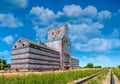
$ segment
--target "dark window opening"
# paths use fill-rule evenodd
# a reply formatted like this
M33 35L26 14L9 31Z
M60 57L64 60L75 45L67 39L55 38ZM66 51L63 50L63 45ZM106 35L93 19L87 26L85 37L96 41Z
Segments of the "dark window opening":
M25 46L24 42L23 44L22 42L22 46Z
M60 33L60 31L57 32Z
M18 41L21 42L21 40Z
M54 35L54 32L52 32L52 35Z
M17 48L16 44L14 47L15 48Z

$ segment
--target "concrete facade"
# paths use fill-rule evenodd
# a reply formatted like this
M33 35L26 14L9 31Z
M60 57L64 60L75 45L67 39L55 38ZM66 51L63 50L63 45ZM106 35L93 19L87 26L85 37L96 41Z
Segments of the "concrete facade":
M70 42L68 38L68 26L66 25L52 29L48 30L48 39L45 43L45 45L31 41L27 39L20 37L13 46L12 49L11 66L12 69L18 69L22 71L37 70L51 70L64 69L71 68L73 63L72 63L73 61L71 57L70 48Z
M62 26L61 26L57 28L51 29L48 31L48 40L45 44L49 47L50 47L58 51L59 53L60 51L60 69L63 69L70 68L71 64L70 66L71 59L69 58L71 58L70 49L70 43L68 37L68 26L66 25Z
M19 38L15 44L14 45L12 49L11 65L12 70L13 69L17 69L25 71L32 70L55 70L60 68L60 61L59 52L56 51L52 49L45 46L46 45L41 45L41 44L30 41L24 38Z
M71 57L71 68L73 68L74 69L79 67L79 60L77 58L73 57Z

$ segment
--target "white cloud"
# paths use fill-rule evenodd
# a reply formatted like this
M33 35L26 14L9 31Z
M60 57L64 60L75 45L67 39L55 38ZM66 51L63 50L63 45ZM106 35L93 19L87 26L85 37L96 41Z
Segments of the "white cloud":
M49 29L45 28L40 28L37 26L35 26L34 29L36 32L36 37L37 39L35 40L43 42L46 40L45 37L47 33L47 30Z
M6 37L2 40L5 42L10 45L11 44L12 44L14 40L13 35L12 37L11 35Z
M39 24L44 23L45 24L51 22L57 18L58 16L56 14L55 15L53 11L46 8L46 9L43 7L33 7L30 11L30 16L31 14L33 24Z
M79 42L75 43L74 45L76 48L77 49L81 51L90 52L94 52L105 51L110 50L115 48L119 48L120 46L120 40L116 39L108 39L98 38L94 38L88 41L88 42L84 44L83 42L83 44Z
M64 6L63 10L64 14L68 16L69 17L79 17L80 16L82 12L82 8L78 5L71 4L73 5L68 5Z
M88 6L83 9L79 6L81 5L77 5L71 4L73 5L67 5L63 7L63 11L61 12L62 11L58 11L56 14L51 10L47 8L41 7L33 7L30 11L30 16L31 16L30 18L34 25L37 26L41 24L44 25L42 24L47 25L45 24L50 25L55 22L59 24L59 23L64 22L64 23L79 24L84 23L91 24L93 22L98 22L99 24L99 20L98 19L102 20L100 19L104 18L102 19L110 17L110 14L112 14L108 11L104 11L98 12L96 8L95 7L90 5L91 6Z
M5 56L6 56L10 53L6 50L2 52L0 52L0 58L5 58Z
M111 17L111 13L108 11L107 10L98 12L96 8L95 7L90 5L86 7L83 9L79 6L81 5L77 5L71 4L73 5L67 5L63 7L63 11L61 12L62 11L57 11L59 12L55 14L53 11L47 8L41 7L33 7L30 11L30 17L31 15L30 19L32 20L33 24L37 25L36 26L40 24L48 24L48 25L52 23L57 22L58 24L62 22L67 23L67 22L70 23L68 22L75 24L81 24L82 22L90 24L89 23L95 22L99 22L99 18L100 20L102 19L109 18Z
M68 5L64 6L63 11L63 13L61 13L69 17L78 17L76 18L84 16L89 16L91 18L95 18L97 14L98 13L96 8L93 6L91 6L91 5L83 9L78 5L77 5L71 4L73 5Z
M112 17L111 16L111 12L110 12L106 10L104 11L102 11L98 13L98 18L101 20L108 18Z
M28 1L30 0L10 0L9 2L16 6L23 8L24 8L28 5Z
M0 27L9 27L14 28L19 27L24 25L17 19L12 15L14 14L0 14Z
M39 39L41 38L44 41L47 34L47 29L48 29L52 28L49 26L53 25L57 24L68 23L70 28L69 30L70 30L69 34L71 42L72 42L72 47L78 50L87 52L91 52L96 51L96 52L103 51L107 51L109 50L118 48L120 46L120 42L117 38L113 38L115 37L117 37L119 36L119 32L116 30L114 30L113 34L111 34L112 39L106 38L108 37L102 34L104 33L100 30L104 30L105 28L105 26L103 22L101 21L107 18L111 18L112 15L111 12L107 11L108 10L103 11L99 11L93 6L88 6L83 9L78 5L71 4L73 5L68 5L64 6L62 13L60 10L59 12L55 14L52 10L42 7L33 7L30 11L31 19L34 25L34 29L36 32L36 38ZM115 33L117 33L117 35L115 36ZM43 32L42 34L40 33ZM51 26L53 27L55 26Z
M80 59L82 60L86 60L84 63L84 61L81 63L86 64L86 62L88 63L92 63L96 66L99 65L110 66L111 60L112 59L108 56L103 55L99 55L97 56L90 56L92 57L86 56L84 56Z
M120 34L120 30L118 29L114 29L111 35L109 36L112 38L118 38Z
M82 39L80 37L84 38L82 37L87 38L90 36L95 36L93 37L98 36L102 35L101 34L100 30L98 30L102 28L105 26L101 24L97 22L98 23L86 24L85 23L79 24L70 24L69 28L70 26L70 34L71 38L76 37L78 38L74 40L80 40ZM87 37L87 35L88 35L88 36ZM81 39L79 39L79 38L80 38Z
M90 6L86 7L83 11L83 15L85 15L91 17L95 17L97 14L97 9L93 6Z
M1 13L6 12L4 13L8 12L7 13L12 11L13 9L20 8L24 8L28 6L28 2L31 0L0 0L0 12L3 12Z

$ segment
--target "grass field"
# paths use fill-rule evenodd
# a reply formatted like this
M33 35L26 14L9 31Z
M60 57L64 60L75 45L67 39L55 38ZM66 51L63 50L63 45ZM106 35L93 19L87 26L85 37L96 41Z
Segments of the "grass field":
M102 73L103 74L101 74L98 76L88 81L86 84L103 84L103 81L108 74L109 70L110 69L104 69Z
M113 72L117 77L120 81L120 69L119 68L116 68L112 69Z
M0 79L0 84L66 84L71 81L76 80L80 78L81 78L92 75L93 74L103 71L105 69L77 69L75 70L60 71L56 71L40 72L25 72L9 73L5 73L1 74Z

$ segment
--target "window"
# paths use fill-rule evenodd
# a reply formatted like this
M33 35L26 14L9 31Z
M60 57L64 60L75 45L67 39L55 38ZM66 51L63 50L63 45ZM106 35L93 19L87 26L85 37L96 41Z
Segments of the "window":
M60 31L57 32L60 33Z
M23 44L22 42L22 46L25 46L24 42Z
M14 47L15 48L17 48L16 44Z
M52 35L54 35L54 32L52 32Z
M18 41L21 42L21 40Z

